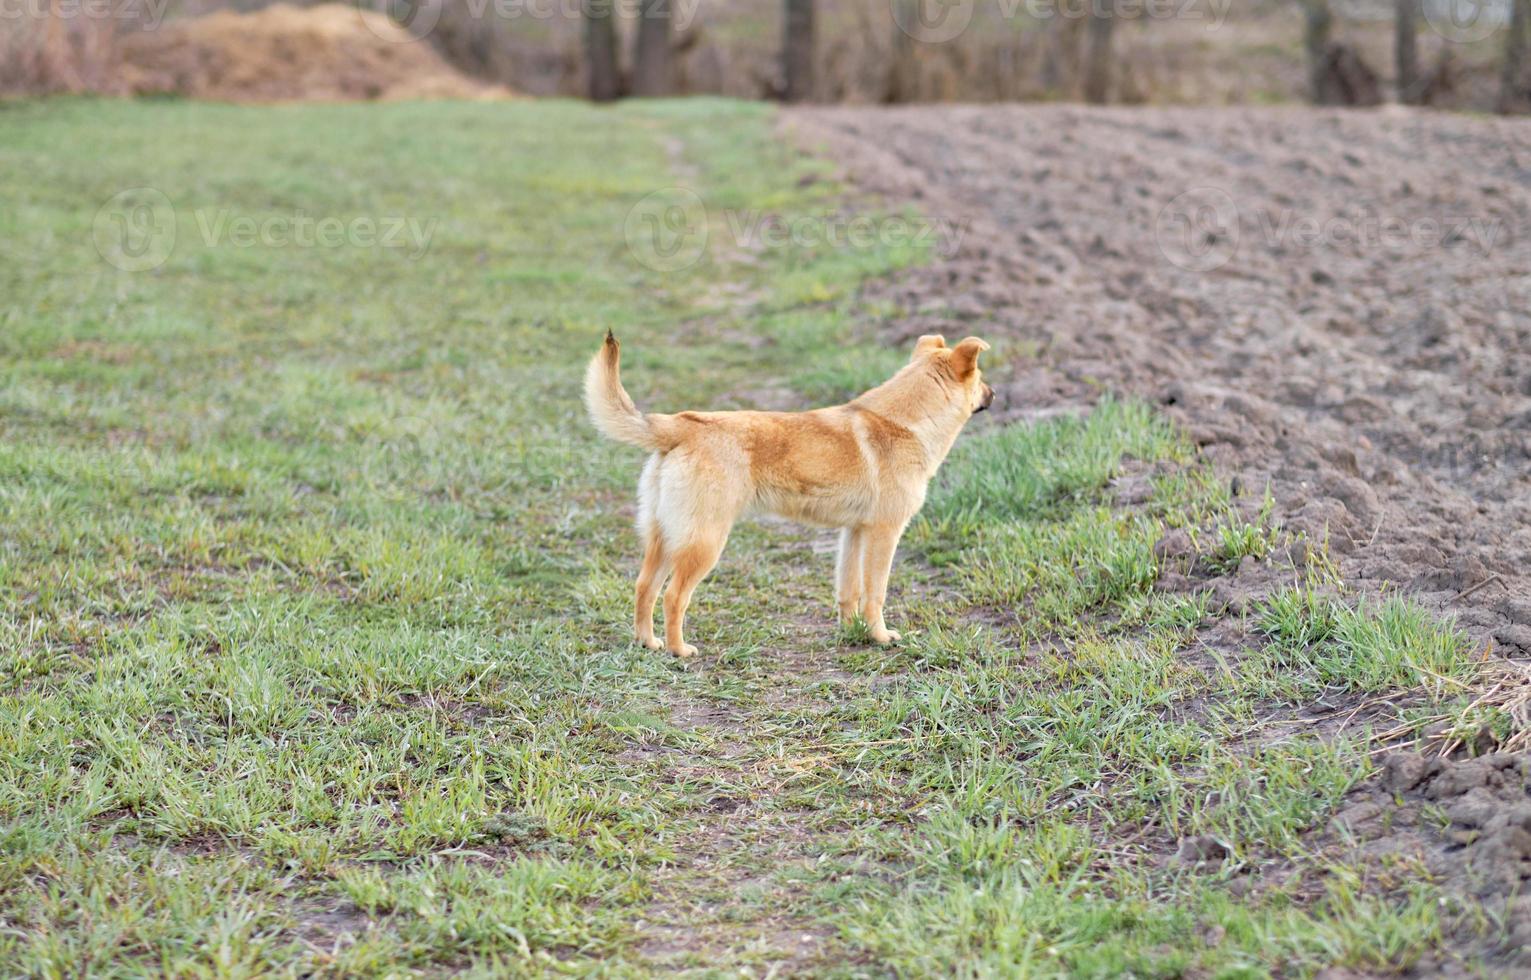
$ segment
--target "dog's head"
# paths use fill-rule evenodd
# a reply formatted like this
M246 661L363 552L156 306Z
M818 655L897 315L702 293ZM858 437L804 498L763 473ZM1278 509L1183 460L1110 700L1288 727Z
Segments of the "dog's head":
M936 334L921 336L910 359L914 362L926 361L932 366L934 375L947 390L961 399L970 415L988 409L994 401L994 390L983 382L977 356L991 346L978 337L967 337L952 348L947 348L944 337Z

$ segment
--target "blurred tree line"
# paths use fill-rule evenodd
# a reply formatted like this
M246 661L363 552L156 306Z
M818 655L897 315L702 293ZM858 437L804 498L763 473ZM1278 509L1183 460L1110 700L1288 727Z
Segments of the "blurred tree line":
M671 0L642 0L634 36L630 76L621 73L613 0L583 0L585 73L588 97L601 102L628 96L658 96L676 93L672 66L673 54L695 39L672 32ZM1318 105L1375 105L1384 101L1382 80L1355 45L1335 39L1336 6L1347 0L1289 0L1302 12L1308 98ZM1452 53L1448 47L1429 71L1421 63L1418 43L1423 2L1435 2L1445 23L1465 29L1473 26L1472 17L1498 17L1491 0L1392 0L1394 90L1399 103L1430 105L1455 85ZM938 30L934 41L909 26L939 24L951 10L931 12L933 7L972 6L972 0L887 0L892 12L883 102L917 101L921 94L907 83L908 63L920 45L953 41ZM816 0L782 0L778 80L770 94L790 103L815 99ZM1112 45L1122 0L1088 0L1086 16L1073 18L1084 23L1084 56L1078 72L1083 100L1097 104L1112 101L1114 69L1121 55ZM1490 33L1504 31L1496 109L1506 113L1531 110L1531 82L1526 63L1531 44L1531 0L1504 0L1506 25L1489 24ZM1460 8L1466 6L1471 16L1464 20Z
M1305 99L1323 105L1372 105L1390 98L1408 104L1506 113L1531 111L1528 50L1531 46L1531 0L340 0L370 10L386 12L469 76L533 95L582 95L597 100L700 93L789 101L857 102L1084 100L1093 103L1261 103ZM80 16L86 0L18 0L0 20L0 92L125 91L118 40L158 26L115 17L116 11L165 11L168 22L217 10L254 10L271 6L267 0L125 0L91 0L113 17ZM303 7L325 0L287 0Z

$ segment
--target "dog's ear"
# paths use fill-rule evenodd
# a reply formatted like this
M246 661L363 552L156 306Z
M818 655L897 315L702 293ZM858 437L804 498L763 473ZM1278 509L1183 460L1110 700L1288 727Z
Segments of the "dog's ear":
M991 345L979 338L970 336L961 341L952 351L950 357L950 363L953 373L959 380L967 378L975 369L977 365L977 359L980 353L989 349Z
M915 346L911 359L914 360L935 350L943 349L947 346L944 337L938 334L928 334L920 337Z

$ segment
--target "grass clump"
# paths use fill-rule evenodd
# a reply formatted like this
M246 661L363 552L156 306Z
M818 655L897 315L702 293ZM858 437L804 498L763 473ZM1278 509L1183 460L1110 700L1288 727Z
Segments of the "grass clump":
M990 526L1020 519L1046 518L1068 512L1081 501L1094 501L1127 456L1145 461L1189 459L1192 451L1188 442L1146 404L1106 397L1086 416L1058 418L1041 425L1012 425L958 443L935 487L923 515L934 523L952 522L958 531L973 525Z
M1237 569L1242 559L1249 557L1259 560L1264 559L1274 550L1280 537L1280 529L1270 520L1276 500L1267 492L1259 512L1253 521L1247 519L1230 507L1214 530L1215 541L1210 558L1214 567L1223 572Z
M1062 417L1034 425L1012 425L958 444L909 539L936 563L957 565L965 593L973 600L998 607L1023 609L1027 628L1037 634L1069 629L1089 611L1123 607L1145 597L1159 570L1152 549L1164 526L1155 512L1117 513L1106 504L1106 489L1127 458L1145 465L1182 463L1192 458L1192 447L1145 404L1106 398L1088 415ZM1210 495L1197 492L1193 502L1204 505ZM1173 510L1180 512L1187 502L1178 500Z
M1380 601L1359 600L1351 604L1308 585L1283 589L1262 603L1257 612L1257 629L1268 639L1262 655L1272 666L1307 673L1320 685L1338 685L1350 690L1371 692L1396 689L1424 689L1439 695L1463 686L1478 668L1465 635L1451 623L1441 621L1409 599L1394 596Z
M643 893L630 876L617 874L587 862L520 858L490 869L462 861L439 863L404 875L363 868L340 873L338 888L359 910L384 923L393 935L380 944L351 951L351 958L386 956L394 964L452 962L462 956L493 957L495 962L555 963L554 954L583 950L615 951L624 940L623 915L613 901L622 897L635 902Z

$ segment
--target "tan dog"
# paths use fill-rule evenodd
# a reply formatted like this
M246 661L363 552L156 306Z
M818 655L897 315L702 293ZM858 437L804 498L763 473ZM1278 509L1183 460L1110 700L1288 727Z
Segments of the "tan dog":
M636 586L635 624L638 641L653 650L661 647L653 632L653 606L666 576L674 572L664 598L666 649L684 658L697 652L683 638L684 617L694 589L718 561L733 523L752 507L811 524L841 528L835 590L842 624L860 615L877 643L894 643L900 635L886 627L882 611L895 548L905 528L924 502L927 486L969 417L991 404L994 391L982 382L976 358L990 345L971 336L949 350L940 335L926 335L917 342L910 363L888 381L844 405L799 413L748 411L642 414L622 387L619 374L620 346L610 332L585 375L585 402L594 425L607 437L652 451L639 481L637 526L646 551Z

